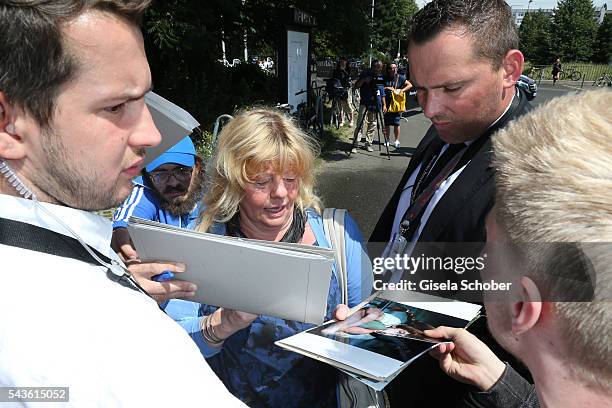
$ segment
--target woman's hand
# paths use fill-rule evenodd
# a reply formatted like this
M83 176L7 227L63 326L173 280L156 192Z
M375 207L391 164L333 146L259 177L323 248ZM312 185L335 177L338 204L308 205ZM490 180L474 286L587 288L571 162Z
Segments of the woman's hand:
M238 331L248 327L258 316L258 315L226 308L218 308L211 316L211 324L214 332L217 337L224 340L226 339Z
M487 346L474 335L463 329L440 326L436 329L423 331L426 336L434 338L451 340L453 343L443 343L429 353L439 361L441 369L448 375L458 381L476 386L482 391L487 391L496 383L503 373L506 366Z

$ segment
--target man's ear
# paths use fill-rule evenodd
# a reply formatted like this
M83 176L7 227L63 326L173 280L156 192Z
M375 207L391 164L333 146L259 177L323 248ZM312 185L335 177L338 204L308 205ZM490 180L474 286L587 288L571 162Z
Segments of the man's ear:
M540 291L533 280L523 275L517 284L518 286L518 299L512 303L511 312L511 330L514 335L519 335L526 332L535 326L542 314L542 304Z
M19 160L25 158L25 150L22 138L20 136L20 127L16 124L20 115L19 110L14 108L9 102L7 96L2 92L0 92L0 159L15 160Z
M524 58L523 54L518 50L514 49L507 52L504 58L502 63L503 77L503 87L507 89L509 88L513 88L523 71L524 65Z

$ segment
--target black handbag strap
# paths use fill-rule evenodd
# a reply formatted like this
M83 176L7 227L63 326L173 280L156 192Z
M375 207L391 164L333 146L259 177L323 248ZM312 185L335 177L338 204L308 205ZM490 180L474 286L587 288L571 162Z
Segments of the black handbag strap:
M26 223L0 217L0 244L11 246L57 256L74 259L94 265L101 265L81 244L78 240L44 228ZM148 293L126 272L123 276L118 276L109 269L106 270L107 277L113 281L131 289L141 292L149 296ZM107 264L112 264L112 260L95 249L91 247L88 248Z

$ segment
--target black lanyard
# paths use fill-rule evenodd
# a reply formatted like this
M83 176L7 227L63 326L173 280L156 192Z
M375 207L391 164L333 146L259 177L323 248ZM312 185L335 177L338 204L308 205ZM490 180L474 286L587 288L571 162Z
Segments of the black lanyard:
M435 179L413 200L411 200L411 204L402 219L400 226L400 233L405 239L409 240L416 229L417 223L415 222L436 191L437 191L442 183L453 171L467 150L467 146L464 145L462 149L458 151L439 173ZM432 167L439 153L429 161L428 167ZM423 175L430 172L431 168L424 170ZM416 190L413 186L413 195ZM425 177L421 177L421 182Z
M422 171L419 172L417 179L413 185L411 193L410 204L412 205L416 200L417 196L417 192L419 192L422 184L424 180L428 177L440 153L439 151L435 153L427 163Z
M414 184L411 196L411 203L400 224L400 234L408 240L410 240L418 224L417 219L423 209L427 204L439 186L451 173L455 166L460 163L463 156L470 158L473 153L480 149L485 140L507 122L508 118L512 117L521 105L522 98L520 92L517 91L508 109L497 122L486 131L485 134L478 139L468 147L463 149L455 155L434 180L421 193L422 184L426 180L431 172L440 153L440 151L432 156L426 165L425 169L419 174L418 179Z

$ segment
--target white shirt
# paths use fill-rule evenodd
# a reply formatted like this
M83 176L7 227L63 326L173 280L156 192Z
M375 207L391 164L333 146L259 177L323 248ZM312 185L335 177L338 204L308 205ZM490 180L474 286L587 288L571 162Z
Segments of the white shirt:
M412 238L404 254L410 255L423 230L426 225L431 214L442 197L470 162L469 160L465 165L456 170L443 181L433 195L425 209L420 219L420 223ZM386 253L391 245L399 231L399 227L403 217L410 206L410 203L413 187L422 165L421 162L411 174L400 197L391 231L390 240L387 246ZM493 127L509 110L516 95L515 95L503 112L489 127ZM449 146L448 142L442 148L436 159L436 161L440 158ZM465 146L469 146L473 141L467 141ZM434 161L432 168L436 165Z
M0 244L0 386L56 386L69 387L70 402L52 406L107 407L166 407L245 406L229 393L207 364L195 344L180 326L162 312L154 301L143 294L107 279L105 267L92 265L76 260ZM112 229L110 222L94 214L50 204L42 204L80 235L81 239L100 252L116 259L110 248ZM42 227L70 236L61 225L35 205L32 201L0 194L0 217L11 219Z

